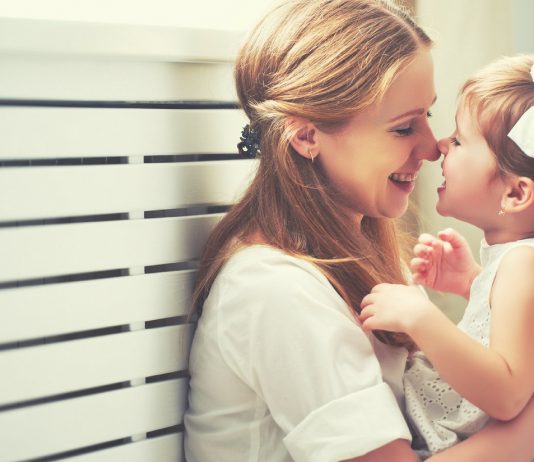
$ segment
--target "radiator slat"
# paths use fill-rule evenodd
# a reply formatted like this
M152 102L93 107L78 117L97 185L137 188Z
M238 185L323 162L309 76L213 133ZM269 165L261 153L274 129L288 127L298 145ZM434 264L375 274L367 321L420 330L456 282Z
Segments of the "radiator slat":
M0 344L102 328L188 315L194 275L193 270L120 277L77 282L41 285L23 288L0 290Z
M165 264L190 260L198 257L207 237L217 222L221 219L223 214L215 214L189 217L132 220L7 228L0 228L0 282L108 270L113 269Z
M139 155L169 155L203 153L236 153L242 126L247 123L242 111L229 109L222 110L212 109L185 110L175 109L66 108L0 107L0 160L15 159L26 159L128 156Z
M174 426L182 423L182 416L185 404L187 382L185 378L158 383L137 386L120 390L0 413L0 427L2 431L2 440L10 444L0 444L0 461L16 461L64 452L155 430Z

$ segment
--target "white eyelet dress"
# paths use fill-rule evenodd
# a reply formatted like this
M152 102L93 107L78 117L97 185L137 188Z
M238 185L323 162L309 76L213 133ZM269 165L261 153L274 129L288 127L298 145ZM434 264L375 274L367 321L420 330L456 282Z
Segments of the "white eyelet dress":
M415 434L414 445L419 448L418 453L424 459L430 455L443 450L468 437L482 428L488 422L488 417L484 412L462 397L439 376L422 352L416 352L409 361L404 377L404 384L407 412ZM534 238L489 246L482 240L480 255L483 270L472 283L469 302L462 319L458 325L460 329L485 346L489 346L490 326L490 307L489 303L490 291L501 260L508 251L519 246L534 246Z

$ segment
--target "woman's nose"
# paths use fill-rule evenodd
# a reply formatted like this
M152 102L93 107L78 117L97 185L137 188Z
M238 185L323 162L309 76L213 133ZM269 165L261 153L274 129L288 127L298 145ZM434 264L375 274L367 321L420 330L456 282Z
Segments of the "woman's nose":
M418 157L423 160L433 161L438 160L440 156L440 152L438 148L437 141L433 134L433 133L429 126L427 126L425 132L422 136L419 147L418 152Z

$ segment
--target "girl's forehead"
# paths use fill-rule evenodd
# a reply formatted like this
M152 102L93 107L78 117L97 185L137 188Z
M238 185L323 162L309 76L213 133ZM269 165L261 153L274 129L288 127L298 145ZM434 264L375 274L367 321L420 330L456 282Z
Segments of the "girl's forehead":
M467 130L479 132L480 128L479 124L480 122L480 118L477 109L474 104L472 100L463 98L459 100L455 118L456 122L456 126L463 130Z

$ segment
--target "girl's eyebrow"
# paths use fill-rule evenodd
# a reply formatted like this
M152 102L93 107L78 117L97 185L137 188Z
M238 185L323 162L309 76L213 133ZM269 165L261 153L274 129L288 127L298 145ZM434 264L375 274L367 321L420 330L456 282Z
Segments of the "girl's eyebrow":
M414 115L420 115L426 112L427 111L423 108L415 108L417 109L413 109L394 117L387 122L387 123L391 123L409 116ZM437 96L435 96L430 106L431 106L436 102L437 98Z
M456 114L455 116L455 120L456 130L455 130L458 136L462 139L464 139L464 138L460 130L458 121L457 116Z

